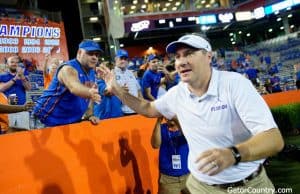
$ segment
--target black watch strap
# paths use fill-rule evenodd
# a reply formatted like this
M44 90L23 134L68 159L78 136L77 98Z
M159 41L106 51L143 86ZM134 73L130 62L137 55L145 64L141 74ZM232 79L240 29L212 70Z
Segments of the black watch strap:
M241 160L241 156L238 150L235 146L231 146L233 147L230 147L232 153L235 159L235 161L234 165L237 165Z

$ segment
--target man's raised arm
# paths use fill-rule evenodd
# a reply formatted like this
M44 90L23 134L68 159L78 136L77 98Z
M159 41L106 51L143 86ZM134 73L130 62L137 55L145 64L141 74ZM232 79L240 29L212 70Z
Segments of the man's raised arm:
M154 105L154 102L150 102L144 99L138 98L128 93L128 92L118 85L117 81L116 83L114 72L104 66L97 67L97 71L99 71L102 78L106 83L107 87L107 90L110 91L117 96L118 96L121 101L139 114L140 114L147 117L160 117L161 115L157 110Z

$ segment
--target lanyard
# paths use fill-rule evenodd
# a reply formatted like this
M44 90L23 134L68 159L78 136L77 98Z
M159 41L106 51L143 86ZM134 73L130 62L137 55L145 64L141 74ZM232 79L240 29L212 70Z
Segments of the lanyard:
M177 149L176 149L178 145L179 139L179 138L181 135L180 131L179 130L178 134L171 136L171 131L170 133L169 129L167 129L169 140L169 142L174 151L175 156L177 153ZM177 132L172 132L174 133L178 132L176 131Z

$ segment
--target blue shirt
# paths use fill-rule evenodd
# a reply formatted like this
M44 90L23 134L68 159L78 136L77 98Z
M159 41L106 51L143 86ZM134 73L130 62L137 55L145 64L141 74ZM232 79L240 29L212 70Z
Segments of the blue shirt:
M157 98L159 86L160 86L160 82L162 77L162 73L155 72L151 70L146 70L144 74L142 79L143 95L145 99L148 99L145 94L145 90L146 88L150 88L151 90L151 95L155 98Z
M270 78L271 84L274 85L275 83L279 83L277 85L273 86L272 87L272 92L281 92L282 91L280 85L280 78L277 76L273 76L275 77Z
M99 118L101 119L105 119L119 117L123 116L123 113L121 108L122 104L122 103L119 98L114 95L110 96L105 96L104 94L106 87L105 81L101 79L97 81L97 82L99 94L101 95L101 101L99 104L95 103L94 104L94 115Z
M159 153L159 169L161 173L171 176L181 176L189 173L189 171L187 165L187 161L189 149L188 148L187 142L185 138L180 130L176 131L169 131L168 128L167 124L161 124L161 143ZM172 155L180 155L181 161L181 169L173 169L172 162Z
M271 57L270 56L266 56L265 59L266 64L271 64Z
M180 77L178 73L176 73L175 76L174 80L171 82L167 82L166 85L166 90L168 90L179 83L180 81Z
M258 70L253 68L250 68L245 71L245 72L248 76L248 77L250 80L258 78L257 77Z
M272 66L269 70L269 74L271 75L276 73L280 73L279 72L277 65Z
M299 70L296 74L296 80L300 80L300 72Z
M92 69L87 73L83 70L80 63L75 59L73 59L60 66L52 80L48 88L44 91L42 95L37 101L33 111L35 116L44 124L48 126L52 126L63 125L81 121L82 117L88 108L89 100L75 95L70 92L63 84L59 82L57 76L59 72L63 66L68 65L74 68L78 73L78 78L82 84L91 87L95 79L95 73Z
M11 94L16 94L16 95L18 99L18 105L22 105L25 104L26 100L26 91L21 80L17 80L12 86L3 92L7 97ZM5 83L9 81L15 77L16 76L10 73L11 72L7 72L0 75L0 82L4 82ZM24 74L26 76L28 75L27 71L25 71Z

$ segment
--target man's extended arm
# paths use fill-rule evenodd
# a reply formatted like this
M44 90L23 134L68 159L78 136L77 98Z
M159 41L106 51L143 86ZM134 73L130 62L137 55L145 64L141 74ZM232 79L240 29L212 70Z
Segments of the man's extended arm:
M120 87L119 86L115 86L112 88L112 92L121 99L121 101L139 114L143 115L147 117L158 117L162 115L155 109L154 102L150 102L144 99L139 98L132 95L131 94Z
M29 102L24 105L8 105L0 104L0 113L14 113L18 112L27 111L31 109L33 107L34 103L30 102Z
M98 92L98 88L95 87L91 88L88 87L82 84L79 80L77 71L73 68L69 66L65 66L59 71L58 76L58 80L66 86L72 94L85 98L91 99L96 102L99 102L100 100L100 96Z
M113 92L116 96L118 96L121 101L132 109L139 114L149 117L160 117L161 115L157 110L154 105L154 102L150 102L144 99L139 98L134 96L130 94L125 90L120 87L116 82L114 73L104 66L100 66L96 71L100 71L101 77L105 80L107 87L108 90Z

